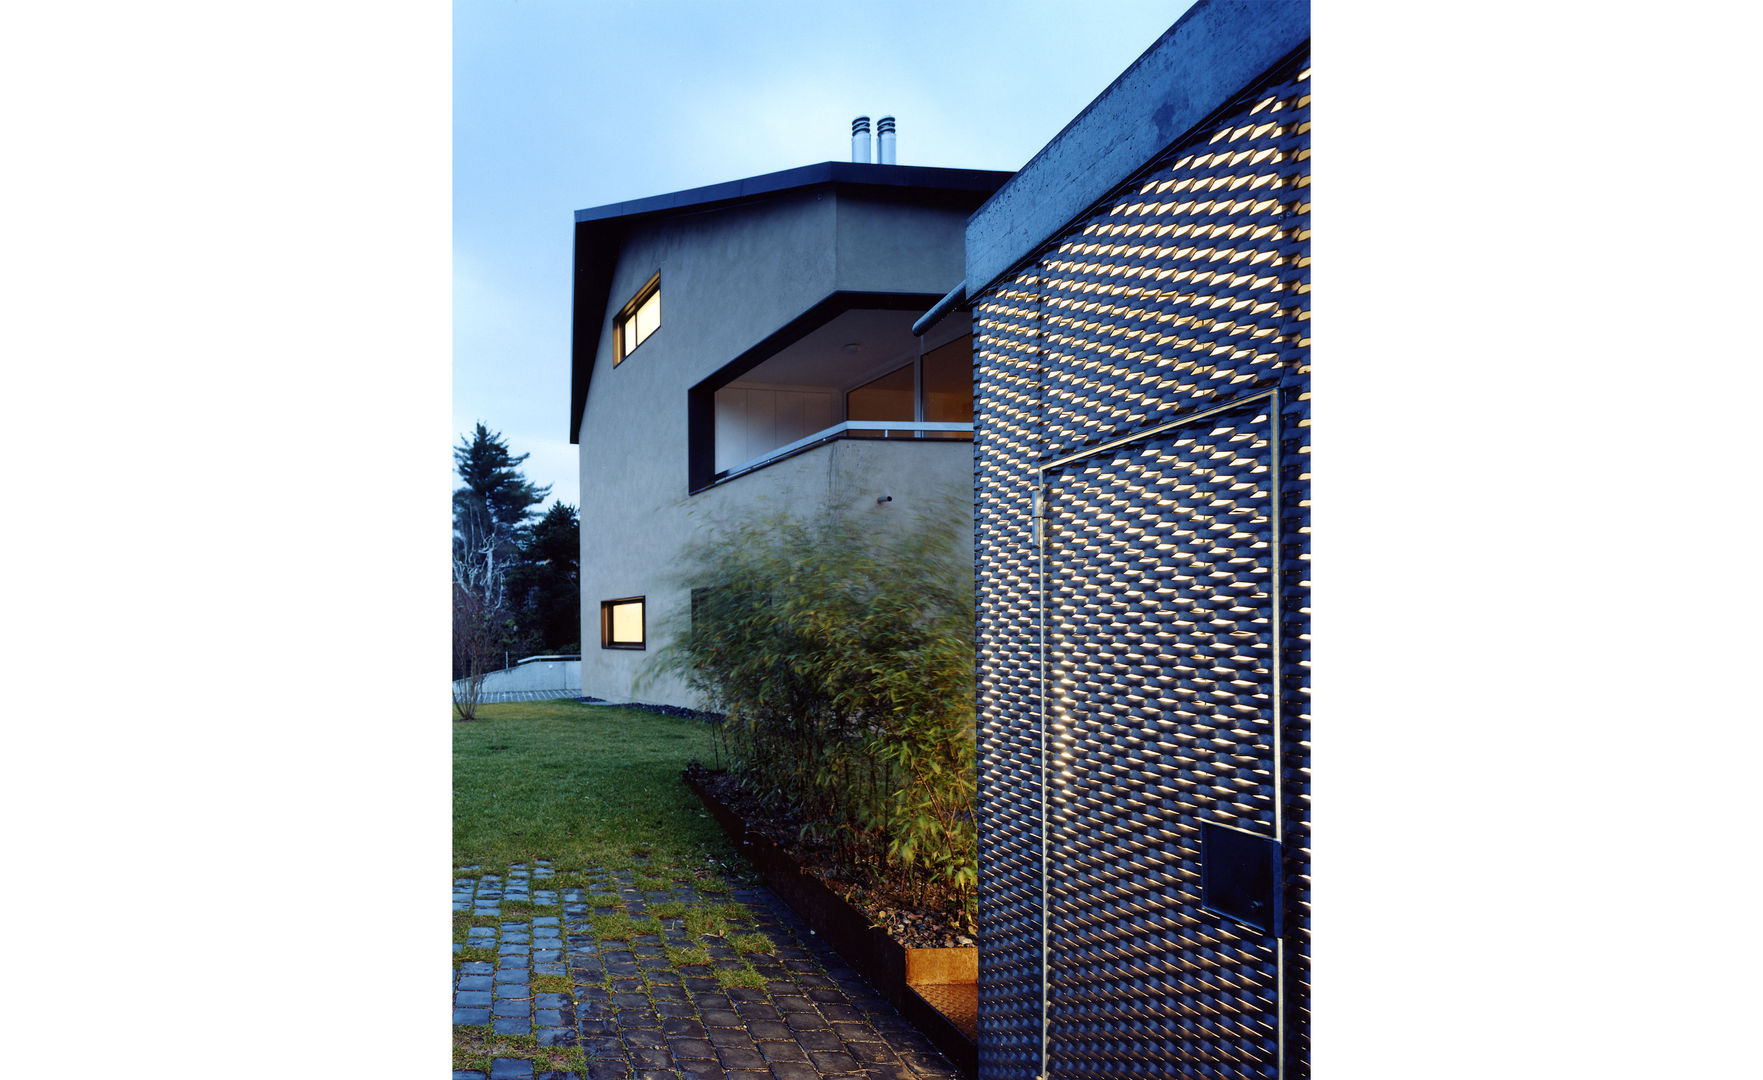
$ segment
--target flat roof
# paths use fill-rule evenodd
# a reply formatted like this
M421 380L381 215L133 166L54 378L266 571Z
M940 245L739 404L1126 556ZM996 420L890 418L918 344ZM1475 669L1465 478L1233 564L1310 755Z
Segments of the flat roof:
M966 240L967 297L976 298L1153 158L1230 102L1254 81L1310 40L1309 0L1200 0L969 218Z

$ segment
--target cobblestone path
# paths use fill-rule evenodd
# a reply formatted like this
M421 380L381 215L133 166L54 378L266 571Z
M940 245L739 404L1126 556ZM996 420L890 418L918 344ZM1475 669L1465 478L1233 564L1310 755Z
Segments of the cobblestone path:
M550 864L540 861L498 874L463 866L454 885L453 910L495 925L472 926L456 954L493 951L495 960L467 959L455 964L453 1025L495 1036L530 1037L535 1048L580 1048L581 1070L557 1071L542 1055L495 1057L488 1071L454 1070L454 1080L492 1080L569 1077L578 1080L804 1080L821 1077L885 1080L955 1080L959 1072L829 948L817 941L789 909L762 887L708 897L692 887L640 891L635 873L594 871L559 878ZM741 905L745 932L764 935L772 950L738 952L730 935L692 934L686 917L660 917L660 931L620 940L597 940L589 916L598 909L641 919L659 906L663 912L731 903ZM733 985L715 975L739 969L762 987ZM677 963L691 949L703 949L709 963Z

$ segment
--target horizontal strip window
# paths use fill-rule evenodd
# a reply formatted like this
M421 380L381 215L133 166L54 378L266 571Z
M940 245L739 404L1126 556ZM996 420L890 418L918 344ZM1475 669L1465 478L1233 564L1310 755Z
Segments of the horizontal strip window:
M620 363L659 328L660 315L659 273L649 280L637 294L621 311L615 323L615 366Z
M603 601L601 607L602 648L644 650L646 646L645 597L639 596Z

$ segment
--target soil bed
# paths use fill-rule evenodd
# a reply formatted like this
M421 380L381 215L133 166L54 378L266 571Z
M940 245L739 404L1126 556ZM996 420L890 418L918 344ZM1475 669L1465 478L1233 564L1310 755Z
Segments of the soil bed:
M977 945L958 914L926 909L909 891L889 888L888 883L859 883L849 870L840 869L832 842L802 835L801 823L756 799L725 772L707 770L695 763L686 770L686 775L736 814L750 833L769 839L790 854L798 865L867 917L872 925L885 930L897 943L909 948L968 948Z

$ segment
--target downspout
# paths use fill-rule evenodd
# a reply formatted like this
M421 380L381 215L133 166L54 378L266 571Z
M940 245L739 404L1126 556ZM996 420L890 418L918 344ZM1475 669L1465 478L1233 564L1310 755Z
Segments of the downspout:
M966 301L967 283L964 279L912 325L912 334L921 336L933 325Z

